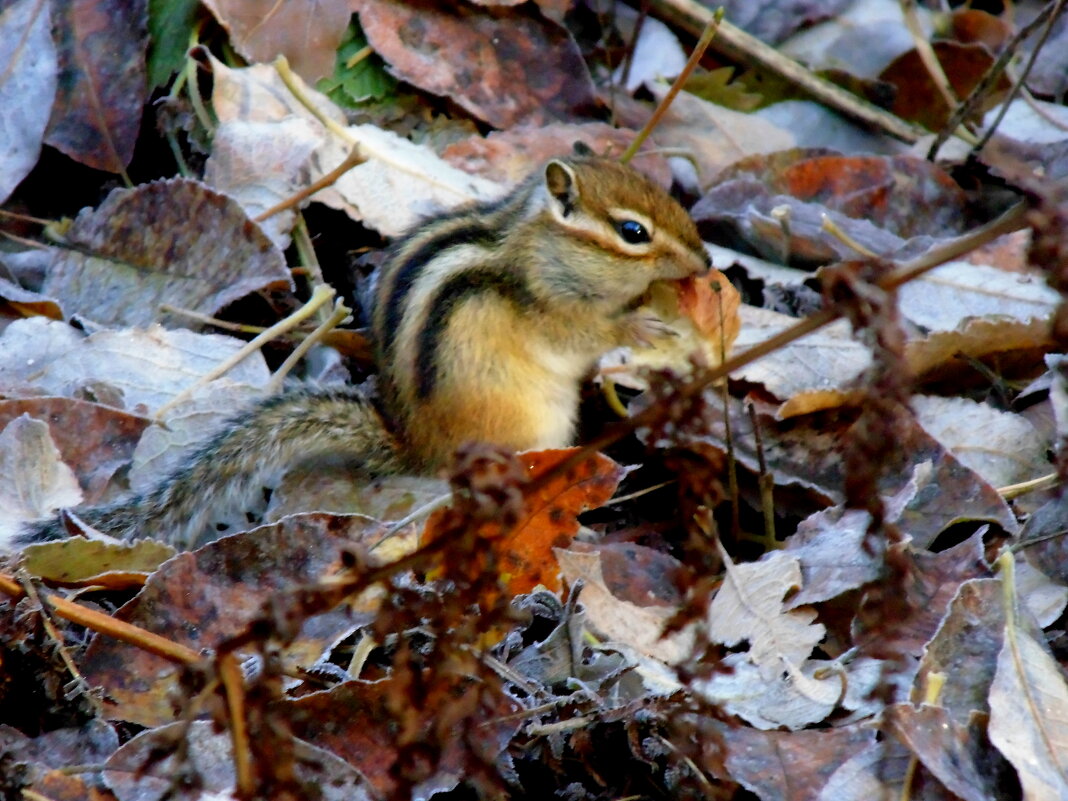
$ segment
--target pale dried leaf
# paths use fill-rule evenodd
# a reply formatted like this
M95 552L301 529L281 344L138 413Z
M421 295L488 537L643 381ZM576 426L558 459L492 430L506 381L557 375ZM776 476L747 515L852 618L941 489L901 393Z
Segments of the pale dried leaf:
M0 551L16 533L21 522L48 516L56 509L76 505L82 501L82 491L72 470L63 462L46 423L24 414L7 425L0 434Z
M787 592L801 586L800 560L795 556L778 551L767 554L757 562L735 565L720 547L726 570L725 581L710 605L708 637L714 641L732 648L743 641L749 641L748 659L757 666L764 680L774 679L788 666L802 665L826 633L822 624L814 623L816 615L811 609L784 611L783 599Z
M950 397L912 396L911 406L924 429L963 463L993 486L1002 487L1040 477L1053 469L1046 458L1046 443L1026 419L1016 414L999 411L985 404L958 397Z
M1017 592L1028 610L1042 628L1052 625L1063 613L1068 602L1068 586L1053 580L1028 562L1026 552L1016 565Z
M1059 302L1059 295L1038 276L1006 272L993 267L956 261L938 267L918 280L907 283L898 290L901 312L909 321L930 331L954 331L972 317L1000 320L1004 325L1013 322L1026 324L1035 319L1048 320Z
M703 187L721 170L742 157L757 153L770 153L795 147L796 143L790 132L751 114L741 113L703 100L686 92L677 95L664 117L657 126L655 136L660 147L676 149L692 154L697 163L700 183ZM654 93L660 96L667 92L667 87L659 84L654 87Z
M318 192L313 199L339 210L388 236L399 236L427 215L475 201L488 200L503 194L504 187L452 167L430 149L371 125L348 126L344 139L327 130L290 92L273 68L263 64L234 70L216 61L211 62L216 83L212 101L222 129L233 123L264 122L278 125L294 116L307 122L318 141L310 158L309 184L339 165L357 144L367 161L344 174L335 184ZM301 91L323 115L344 127L345 118L341 110L322 94L300 83ZM270 125L257 131L270 133Z
M309 183L310 158L321 138L306 120L293 117L274 122L236 121L220 126L213 139L212 152L205 167L205 183L236 199L251 219L284 201ZM258 223L279 249L283 250L291 243L289 234L296 217L296 209L289 208Z
M154 423L145 430L134 451L129 477L130 488L136 492L144 492L158 484L161 478L175 469L189 453L192 446L203 441L205 437L219 429L224 420L263 396L263 385L239 382L225 376L199 388L190 398L167 410L166 418L162 424Z
M694 631L692 626L662 639L663 626L678 611L672 606L641 606L616 598L606 584L602 571L599 554L566 549L553 549L564 579L570 585L581 578L584 582L581 599L591 626L609 640L625 644L643 654L675 665L691 656L694 640Z
M989 735L991 741L1017 769L1025 799L1043 800L1068 799L1068 685L1059 664L1032 637L1011 626L1006 628L1004 644L998 657L997 669L990 693L990 712Z
M103 331L84 338L65 324L40 318L15 321L0 336L0 387L18 386L41 395L71 396L81 393L116 393L125 403L125 408L152 410L169 401L244 346L240 340L221 335L198 334L185 330L168 331L157 325L145 330ZM232 368L226 375L231 381L263 387L270 377L261 353L256 352Z
M838 321L789 344L735 372L736 376L762 385L776 397L787 401L780 408L776 416L782 419L840 405L850 394L849 386L871 365L871 354L868 348L855 340L848 324L844 321ZM796 324L797 320L789 316L743 304L740 309L742 328L735 343L736 352L742 352Z
M5 200L37 163L56 92L58 64L56 50L51 33L51 4L46 0L18 0L0 11L0 107L5 111L0 116L0 203Z

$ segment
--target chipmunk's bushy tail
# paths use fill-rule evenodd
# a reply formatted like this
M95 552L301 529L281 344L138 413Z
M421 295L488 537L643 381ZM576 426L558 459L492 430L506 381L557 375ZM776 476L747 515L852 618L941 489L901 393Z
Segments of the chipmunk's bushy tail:
M301 389L270 397L231 418L212 436L189 453L180 465L150 491L117 503L75 510L79 518L105 533L121 538L144 536L165 540L181 547L191 547L209 538L206 531L212 523L234 511L241 511L262 488L264 480L294 465L325 458L340 459L359 464L371 474L393 474L404 468L383 421L369 400L355 388L322 390ZM59 517L24 524L13 544L17 546L67 536Z

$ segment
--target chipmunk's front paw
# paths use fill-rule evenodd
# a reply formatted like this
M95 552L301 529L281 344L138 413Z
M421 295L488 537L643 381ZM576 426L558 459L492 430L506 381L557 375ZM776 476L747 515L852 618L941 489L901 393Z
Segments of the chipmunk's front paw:
M679 333L667 323L657 316L647 311L629 314L625 321L625 335L626 344L636 345L644 347L655 347L658 341L661 342L678 337Z

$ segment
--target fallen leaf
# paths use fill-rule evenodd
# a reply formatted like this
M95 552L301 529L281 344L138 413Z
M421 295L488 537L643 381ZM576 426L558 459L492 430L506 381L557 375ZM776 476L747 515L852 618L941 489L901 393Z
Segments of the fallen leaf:
M137 442L149 422L146 418L120 411L104 405L68 398L31 398L23 400L0 400L0 429L21 414L46 422L64 463L72 469L85 496L83 502L96 503L101 501L116 473L127 466Z
M1006 610L1005 615L1004 642L997 659L997 668L990 691L989 739L1016 769L1026 799L1062 798L1068 796L1068 685L1062 668L1049 653L1048 646L1018 624L1020 614L1013 584L1006 588L1005 582L1011 582L1013 573L1011 552L999 559Z
M142 801L167 798L177 801L222 801L235 795L236 772L233 739L229 733L215 731L210 721L199 720L163 726L139 733L110 755L104 765L103 780L119 801ZM291 780L303 786L316 785L322 801L370 801L378 797L358 770L329 752L295 738L288 738L285 759L292 760L293 774ZM188 769L198 778L194 786L176 786L175 775Z
M6 425L0 433L0 528L0 550L17 534L21 522L45 517L58 508L75 506L82 501L82 493L73 471L62 462L61 455L50 435L47 424L24 414Z
M198 334L184 329L169 331L157 325L145 330L103 331L84 337L65 324L38 318L14 321L0 336L0 384L7 393L19 388L23 394L74 395L103 396L112 405L147 415L173 399L243 347L244 343L234 338L216 334ZM256 352L237 363L226 373L225 380L259 387L265 386L270 376L261 353Z
M176 551L172 546L149 540L142 540L132 543L105 542L78 537L72 537L66 540L31 545L23 549L23 567L32 575L38 577L54 586L83 587L105 587L112 590L143 586L149 575L165 561L175 555Z
M5 65L3 78L0 82L0 107L6 111L0 117L0 203L4 202L37 162L57 89L57 55L50 31L51 3L33 0L17 0L0 11L0 64Z
M682 570L682 565L669 556L634 545L618 546L575 543L568 549L556 548L554 553L565 581L573 587L580 579L583 583L581 600L591 627L611 643L622 643L643 654L673 665L681 663L692 655L695 639L694 627L690 626L664 637L663 631L666 624L677 612L682 599L677 596L669 601L644 593L638 598L628 591L630 585L642 579L649 580L648 574L670 580L671 570ZM622 577L617 570L615 580L607 579L605 562L612 559L614 552L623 546L627 552L623 562L628 571ZM636 568L632 562L642 557L642 568Z
M83 210L66 233L66 247L54 246L55 262L51 265L42 291L58 299L68 316L77 313L107 325L147 325L161 320L180 325L188 324L187 318L159 312L162 303L210 315L245 295L272 286L293 287L283 256L258 227L249 221L236 202L196 181L178 178L113 191L96 210Z
M825 636L825 626L815 622L815 612L809 609L785 610L783 598L788 592L801 586L801 568L797 557L778 551L767 554L757 562L736 565L720 546L726 570L724 582L712 602L708 615L708 636L713 641L732 647L744 641L749 641L748 660L757 667L762 678L767 681L780 677L783 670L799 666L809 658L813 649Z
M793 732L764 732L744 727L723 727L723 739L727 750L726 763L729 775L760 798L769 801L804 801L815 798L836 769L854 755L875 742L876 732L867 727L856 724L839 728Z
M215 79L212 103L220 124L217 136L233 124L241 130L232 135L244 142L244 147L272 147L272 143L253 145L252 138L274 139L294 127L293 117L306 122L317 141L309 160L308 184L340 165L356 146L368 160L345 173L334 185L320 190L313 199L343 212L388 236L398 236L429 215L467 203L490 200L503 194L504 187L457 169L441 159L429 147L416 144L392 132L368 124L345 127L344 137L328 129L296 99L271 66L259 65L234 70L213 59L211 68ZM299 82L300 90L323 116L340 126L346 126L345 114L324 95ZM303 148L294 145L294 152L284 156L283 161L293 170L293 157ZM298 180L297 175L288 175L286 181ZM267 123L252 128L250 123Z
M75 160L94 168L111 172L123 172L132 158L139 131L146 90L147 0L116 2L112 0L70 0L52 5L60 74L61 78L44 141Z
M1046 457L1047 444L1030 423L1020 415L999 411L988 405L963 398L950 398L916 395L910 399L910 405L924 429L966 466L993 486L1002 487L1034 479L1046 474L1053 469Z
M322 692L312 693L301 699L283 701L280 705L296 736L316 743L359 770L367 779L377 798L388 797L398 784L391 768L398 755L398 734L394 701L389 697L405 689L395 677L375 682L348 681ZM465 775L466 760L476 758L492 765L523 724L519 705L512 699L487 687L480 701L482 718L479 724L458 729L461 720L448 721L455 714L462 715L461 706L455 698L448 709L414 709L406 722L417 730L407 732L408 736L418 734L422 743L429 743L444 735L441 749L435 751L435 769L412 788L412 798L427 798L453 789Z
M284 597L295 597L310 584L327 579L340 567L340 552L362 538L381 531L381 524L367 518L312 514L288 518L279 523L217 540L196 551L178 554L153 573L137 597L123 607L118 616L123 620L196 649L211 648L241 631L261 616L269 603ZM94 638L80 663L87 680L104 688L112 702L107 708L108 719L126 720L150 727L176 720L173 697L182 668L137 647L99 635ZM300 632L280 653L289 668L310 667L332 643L372 617L373 599L370 594L350 607L343 606L304 620Z
M553 557L554 548L566 548L581 529L577 517L586 510L598 508L611 498L627 470L602 454L595 454L527 497L524 514L503 536L492 539L502 583L508 595L518 595L542 585L552 590L560 590L560 569ZM574 448L520 453L529 479L534 480L573 454ZM441 526L445 516L443 511L432 516L427 523L422 539L429 542L443 533Z
M333 69L334 55L342 39L352 11L351 4L345 0L314 0L313 4L278 3L274 0L204 0L205 5L229 34L231 44L248 62L271 62L279 55L285 56L295 72L307 81L314 83L319 78L330 75Z
M526 9L499 9L493 16L463 5L414 5L396 0L357 0L355 6L368 41L400 78L420 88L448 98L493 127L505 128L524 123L542 124L555 121L577 121L590 115L594 108L594 87L579 49L566 29ZM477 65L477 81L472 71Z

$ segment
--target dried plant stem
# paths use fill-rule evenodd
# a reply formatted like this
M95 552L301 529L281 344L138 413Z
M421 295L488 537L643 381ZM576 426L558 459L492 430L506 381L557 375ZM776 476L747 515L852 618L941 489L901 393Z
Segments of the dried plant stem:
M233 652L227 652L220 655L217 661L217 671L226 701L235 770L237 798L250 799L255 797L255 780L252 767L252 758L246 718L244 680L240 666Z
M1017 229L1027 206L1022 200L994 220L964 235L938 245L883 276L876 284L884 291L893 290L946 262L963 255L1001 235ZM845 308L837 305L826 307L783 331L712 368L681 386L677 394L684 400L696 398L707 388L731 373L811 333L843 316ZM666 412L654 404L628 420L613 425L607 431L580 448L573 454L531 481L527 491L537 491L587 459L593 454L618 441L635 430L662 422Z
M367 160L362 154L358 144L353 146L346 158L335 168L318 179L311 184L253 218L255 222L259 223L282 211L296 206L322 189L332 185L344 174Z
M267 393L272 394L280 391L285 377L307 353L313 345L322 340L326 334L351 315L351 310L339 298L335 303L333 312L310 334L298 345L273 375L267 386Z
M185 317L198 322L226 330L254 335L262 333L265 329L261 326L254 326L230 322L187 309L166 304L160 304L158 308L161 313L171 314Z
M973 153L979 153L996 131L1008 110L1012 102L1022 89L1027 78L1035 64L1038 56L1052 31L1054 25L1060 15L1064 10L1065 0L1056 0L1046 7L1051 11L1040 38L1032 52L1027 64L1002 104L994 121L984 133L980 140L973 148Z
M949 109L955 107L959 102L942 66L935 53L931 44L924 35L918 15L916 0L900 0L901 9L906 27L913 40L914 47L921 61Z
M695 47L683 69L657 107L652 115L622 155L620 161L625 164L632 159L640 147L655 128L696 67L715 35L723 16L723 10L719 9L706 24L704 29Z
M819 77L773 48L724 20L719 26L713 48L735 59L757 66L780 76L802 89L816 100L852 119L873 127L907 143L915 143L928 132ZM650 5L659 17L694 33L702 30L712 18L713 12L694 0L650 0Z
M157 421L162 420L166 412L188 399L197 389L220 377L269 341L295 328L313 314L336 294L335 290L327 285L315 286L312 296L304 306L266 330L244 346L238 352L205 375L193 384L156 410L154 417Z
M998 80L1008 67L1012 58L1026 39L1055 11L1052 3L1042 9L1030 23L1019 30L1003 49L996 60L991 65L970 94L956 109L951 117L936 137L927 154L927 159L933 161L941 147L966 119L973 115L982 99L988 95ZM1016 85L1022 85L1023 81L1019 79ZM990 128L996 130L996 124Z
M200 653L146 630L52 594L43 594L42 598L51 608L56 616L131 645L176 663L190 665L198 664L203 661ZM0 574L0 591L16 600L24 597L25 591L13 578L5 574Z

